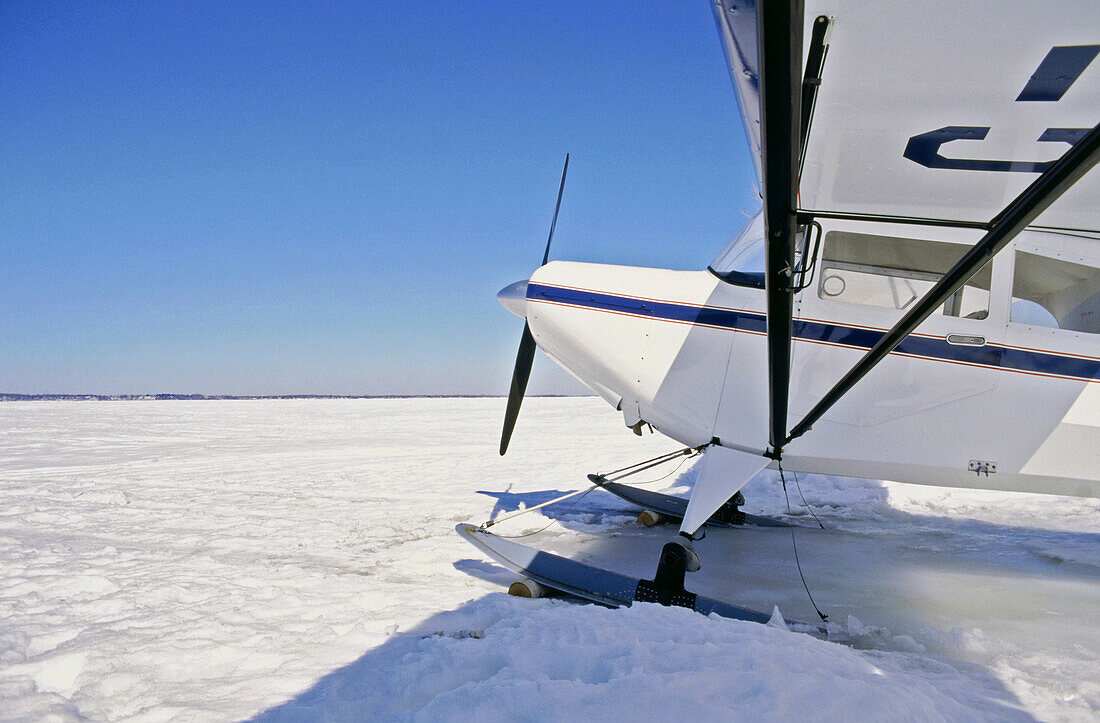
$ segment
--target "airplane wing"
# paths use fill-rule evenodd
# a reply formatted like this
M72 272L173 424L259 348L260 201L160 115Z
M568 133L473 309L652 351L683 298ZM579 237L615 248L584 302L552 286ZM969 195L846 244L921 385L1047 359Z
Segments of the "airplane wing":
M982 265L1029 224L1084 230L1100 230L1096 205L1100 176L1090 172L1100 159L1100 63L1089 70L1100 51L1100 18L1084 0L1049 3L1032 0L982 0L892 5L873 0L773 0L711 0L761 183L764 211L770 457L780 459L784 445L801 434ZM986 233L787 435L796 225L813 218L858 218L970 226Z
M970 2L884 3L879 0L805 0L803 58L811 51L812 24L819 15L830 18L825 61L802 160L799 207L820 217L831 214L914 218L969 225L986 224L1100 120L1100 19L1092 0L1051 2L1042 0L975 0ZM715 14L757 172L761 177L761 126L756 0L714 0ZM1090 172L1045 211L1034 224L1058 228L1100 230L1100 172Z
M758 49L756 0L716 0L712 5L745 129L758 182L761 178L761 144Z

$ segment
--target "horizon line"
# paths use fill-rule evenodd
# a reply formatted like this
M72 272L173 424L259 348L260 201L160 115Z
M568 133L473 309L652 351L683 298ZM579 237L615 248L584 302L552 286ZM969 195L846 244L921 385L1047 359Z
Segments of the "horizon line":
M31 394L7 393L0 392L0 402L37 401L223 401L246 400L309 399L434 399L457 398L465 399L498 398L505 399L508 395L498 394L368 394L360 395L314 394L232 395L183 394L169 393L147 394L88 394L54 393ZM597 396L593 394L531 394L527 398L563 398Z

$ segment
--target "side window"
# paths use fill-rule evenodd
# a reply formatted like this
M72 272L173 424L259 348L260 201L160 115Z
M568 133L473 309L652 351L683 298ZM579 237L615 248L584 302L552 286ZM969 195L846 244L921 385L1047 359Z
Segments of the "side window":
M1100 268L1029 252L1016 251L1010 322L1096 334L1100 332Z
M907 309L927 292L966 252L966 246L942 242L836 231L825 234L818 294L822 298L901 310ZM988 316L992 264L987 264L941 307L939 313L950 316L983 319Z

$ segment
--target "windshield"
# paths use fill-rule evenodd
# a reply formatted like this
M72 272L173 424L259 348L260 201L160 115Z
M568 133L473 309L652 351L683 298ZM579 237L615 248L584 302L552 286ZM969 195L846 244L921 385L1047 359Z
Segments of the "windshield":
M760 212L750 220L736 237L721 251L708 268L725 281L739 285L764 288L765 266L764 224L763 213Z

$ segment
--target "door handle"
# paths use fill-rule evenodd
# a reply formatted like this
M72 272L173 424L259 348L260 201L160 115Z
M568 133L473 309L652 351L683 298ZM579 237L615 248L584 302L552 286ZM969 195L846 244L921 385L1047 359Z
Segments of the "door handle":
M950 344L960 346L980 347L986 345L986 340L984 336L976 335L952 334L947 334L946 341Z

